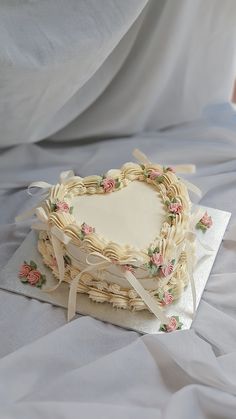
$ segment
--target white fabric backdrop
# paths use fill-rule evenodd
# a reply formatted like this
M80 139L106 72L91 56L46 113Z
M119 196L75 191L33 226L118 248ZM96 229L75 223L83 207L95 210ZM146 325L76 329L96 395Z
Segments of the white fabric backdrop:
M0 144L6 145L37 141L51 135L60 140L94 137L127 135L145 130L155 130L199 118L204 104L228 101L231 96L236 72L235 58L236 38L236 2L232 0L177 0L58 0L36 1L0 0L0 121L1 131Z
M235 199L236 163L236 111L226 103L230 97L235 73L235 29L236 3L232 0L161 1L129 0L32 1L0 0L0 145L17 144L0 151L0 266L4 265L18 247L29 230L30 220L16 227L13 221L15 216L34 205L36 198L29 198L25 190L30 181L42 179L54 183L62 170L73 168L83 176L93 173L101 173L128 160L134 147L140 148L155 161L168 164L196 163L198 173L190 178L203 190L203 204L234 212L232 219L212 272L191 330L167 335L141 337L137 334L84 317L67 324L65 312L61 309L0 290L0 418L10 419L115 417L181 419L218 418L235 418L236 404L236 285L236 203ZM50 135L54 137L55 143L22 144L36 141ZM68 141L93 137L110 137L103 141ZM118 136L143 130L150 131L128 138ZM180 126L161 132L156 130L175 124Z

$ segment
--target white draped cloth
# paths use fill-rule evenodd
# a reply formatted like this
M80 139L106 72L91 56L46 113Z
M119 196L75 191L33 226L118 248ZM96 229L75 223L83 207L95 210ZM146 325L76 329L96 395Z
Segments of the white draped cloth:
M49 136L60 140L71 139L97 138L132 134L145 130L156 130L198 119L205 105L227 101L231 98L236 70L235 60L236 38L236 4L234 0L71 0L52 0L36 1L0 0L0 119L1 133L0 144L6 145L37 141Z
M131 152L137 146L152 160L165 164L194 163L198 173L187 178L203 190L202 204L233 212L232 218L205 290L191 330L159 335L141 335L86 317L80 317L67 325L65 310L0 290L0 418L8 419L75 418L160 418L169 419L210 418L235 419L236 405L236 206L235 194L236 174L236 115L234 107L229 104L235 73L235 38L236 3L232 0L161 1L133 0L2 1L0 5L0 145L0 265L4 266L30 230L30 220L16 226L13 220L16 215L34 206L39 198L27 196L26 188L29 183L41 179L55 184L61 171L71 169L83 176L118 167L131 158ZM51 135L50 140L34 143Z

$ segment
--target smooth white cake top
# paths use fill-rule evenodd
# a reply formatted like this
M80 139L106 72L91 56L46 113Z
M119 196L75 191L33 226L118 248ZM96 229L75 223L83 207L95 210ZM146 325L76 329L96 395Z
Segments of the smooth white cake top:
M153 186L143 182L133 181L127 187L115 192L105 194L83 195L74 198L71 204L73 207L73 215L80 224L84 222L94 227L97 233L110 241L123 245L129 245L141 249L146 247L158 236L165 218L165 213L163 204L159 194Z

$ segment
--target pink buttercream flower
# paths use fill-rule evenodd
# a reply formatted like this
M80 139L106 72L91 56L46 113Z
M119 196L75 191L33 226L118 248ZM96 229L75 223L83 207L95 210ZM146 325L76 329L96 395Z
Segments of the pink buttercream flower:
M27 276L32 269L30 265L26 264L22 264L20 268L19 275L20 278L27 277Z
M105 192L110 192L114 190L115 186L115 180L112 178L104 178L102 182L101 183L102 186Z
M210 217L206 211L205 214L203 216L200 221L205 227L209 228L211 227L213 223L211 215Z
M41 273L37 270L31 270L28 275L27 277L28 281L31 285L33 285L37 284L41 277Z
M163 305L167 305L172 303L174 299L172 294L166 291L164 293L163 299L162 301Z
M56 211L59 212L64 212L68 213L70 209L69 204L64 201L60 201L56 203Z
M162 257L161 253L154 253L151 258L152 263L156 265L157 266L159 266L163 264L164 260L163 259L163 255Z
M171 262L166 265L161 267L161 270L164 277L167 277L168 276L173 272L174 266L172 262Z
M171 332L177 330L178 326L178 322L175 317L171 317L170 321L169 322L166 326L166 330L167 332Z
M83 223L81 227L82 232L86 235L87 235L94 232L94 228L85 223Z
M149 178L152 180L154 180L158 177L162 175L162 173L157 170L151 170L150 175L149 173Z
M169 207L169 211L174 214L180 214L182 212L183 208L181 204L176 202L174 203L170 203Z

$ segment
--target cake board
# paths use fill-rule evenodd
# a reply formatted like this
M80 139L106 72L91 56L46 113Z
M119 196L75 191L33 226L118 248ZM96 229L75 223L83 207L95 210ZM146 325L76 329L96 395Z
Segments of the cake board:
M67 309L69 289L67 283L62 283L54 292L46 292L42 289L37 288L21 282L18 277L19 268L24 260L31 260L35 261L41 273L45 274L47 279L46 289L54 286L57 282L49 268L44 265L41 256L37 250L37 234L32 230L1 272L0 279L0 288L6 291L15 293L60 307ZM196 249L197 263L194 271L194 275L196 291L196 307L198 307L200 300L208 279L218 251L231 215L229 212L200 206L204 209L212 216L213 221L213 225L205 234L198 230L195 231L197 236ZM159 332L160 322L156 317L147 310L137 311L132 311L113 308L111 304L107 303L94 303L86 294L77 294L77 302L76 313L83 315L89 315L99 320L111 323L118 326L145 334L145 333L154 334L164 332ZM183 325L181 330L190 328L194 317L191 287L189 283L180 298L175 302L165 308L165 312L169 317L174 316L179 316ZM209 252L204 246L212 248Z

